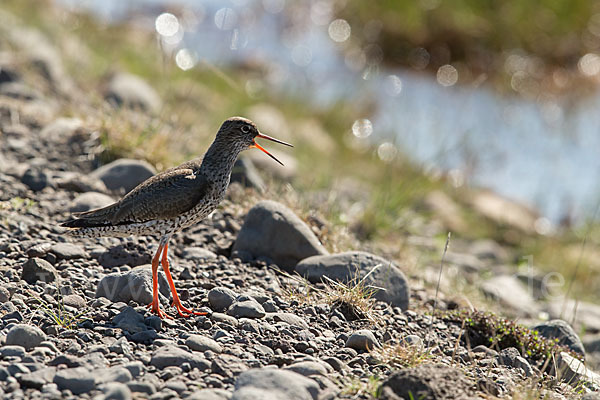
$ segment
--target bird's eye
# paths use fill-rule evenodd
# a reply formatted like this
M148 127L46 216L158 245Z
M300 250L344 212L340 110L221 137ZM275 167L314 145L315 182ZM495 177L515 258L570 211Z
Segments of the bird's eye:
M250 127L246 125L245 125L241 127L241 131L246 134L250 132Z

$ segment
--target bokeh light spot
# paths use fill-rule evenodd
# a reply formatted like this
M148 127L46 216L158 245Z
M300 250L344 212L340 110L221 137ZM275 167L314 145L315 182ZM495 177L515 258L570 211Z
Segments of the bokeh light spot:
M312 53L311 49L306 46L302 45L298 45L293 48L291 57L294 64L299 66L304 67L310 64L312 60Z
M379 45L375 44L370 44L365 47L364 50L367 60L367 64L371 65L375 65L379 64L383 61L384 53L382 49Z
M233 9L229 8L222 8L217 10L215 14L214 19L215 24L219 29L224 30L232 30L237 23L237 13Z
M263 8L268 12L272 14L277 14L283 11L285 4L285 0L264 0L263 1L262 0Z
M377 154L381 161L388 163L392 162L396 158L398 151L395 145L389 142L384 142L378 146L377 150Z
M552 224L549 219L544 217L539 217L534 223L534 228L538 234L544 235L548 235L552 233L554 229Z
M599 37L600 37L600 14L595 14L590 17L590 19L588 23L588 29L594 36Z
M431 57L429 53L425 48L419 47L411 50L408 56L409 62L412 67L417 70L422 70L426 68L430 61Z
M181 69L185 71L190 69L195 66L197 61L196 58L188 48L182 48L177 51L175 58L176 65Z
M438 83L445 87L452 86L458 81L458 72L454 66L447 64L440 67L437 72L437 79Z
M399 95L401 93L402 89L402 81L398 76L394 75L389 75L385 80L385 90L389 95L394 97Z
M458 188L463 186L465 183L465 175L463 171L459 169L453 169L448 172L447 176L450 183L454 188Z
M344 60L346 65L350 70L355 71L361 71L366 64L366 56L363 50L359 48L355 48L347 51Z
M352 126L352 132L355 137L360 138L366 138L370 136L373 132L373 127L371 121L368 119L359 119L355 120Z
M330 23L328 30L329 37L334 41L340 43L346 41L350 37L351 33L351 28L349 24L346 20L342 19L336 19Z
M592 76L597 75L600 71L600 57L596 54L592 53L588 53L581 57L578 63L578 67L581 73L587 76Z
M249 97L254 98L258 98L263 90L264 88L264 82L258 79L248 79L245 85L245 90Z
M310 12L310 17L312 21L315 25L322 26L326 25L331 21L331 17L333 13L333 2L326 0L320 0L315 2L311 5Z
M178 32L180 27L179 22L176 16L170 13L163 13L158 16L155 21L155 28L158 33L163 36L173 36Z

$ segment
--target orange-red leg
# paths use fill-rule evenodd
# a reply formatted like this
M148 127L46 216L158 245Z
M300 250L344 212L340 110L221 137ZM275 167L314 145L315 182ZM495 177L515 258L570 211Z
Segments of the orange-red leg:
M162 253L162 258L161 263L171 290L173 298L172 306L176 308L179 315L183 317L188 317L191 315L206 315L206 312L195 312L192 310L185 308L182 304L180 300L173 281L172 276L170 272L168 259L167 257L168 247L168 243L165 243L164 247L164 251Z
M159 297L158 292L158 269L160 258L161 253L164 247L162 239L155 255L152 260L152 277L153 295L153 299L149 306L151 308L151 312L156 314L161 318L171 318L165 312L160 309Z

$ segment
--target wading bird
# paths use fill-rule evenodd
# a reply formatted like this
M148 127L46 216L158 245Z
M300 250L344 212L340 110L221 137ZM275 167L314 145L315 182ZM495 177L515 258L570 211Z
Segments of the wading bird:
M106 207L77 214L71 219L60 225L68 229L67 233L76 237L99 237L103 236L126 237L133 235L160 235L160 239L158 249L152 260L153 301L150 305L152 312L162 318L169 317L160 308L158 293L158 267L161 263L172 293L174 306L180 316L203 315L184 307L179 298L171 275L167 256L169 239L175 232L199 222L211 213L225 197L233 166L241 151L251 148L258 148L283 166L280 161L257 143L255 138L261 138L292 147L292 145L261 133L253 122L241 117L231 117L224 122L217 133L215 139L203 157L192 160L158 174L141 183L117 202Z

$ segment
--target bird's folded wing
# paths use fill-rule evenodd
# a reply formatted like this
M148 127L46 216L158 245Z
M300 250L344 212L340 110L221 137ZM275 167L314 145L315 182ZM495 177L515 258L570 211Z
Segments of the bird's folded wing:
M113 213L109 218L112 224L118 224L136 222L144 222L149 220L174 218L190 210L204 198L209 190L210 183L203 174L184 167L183 169L170 170L151 178L137 187L125 196L116 206Z

